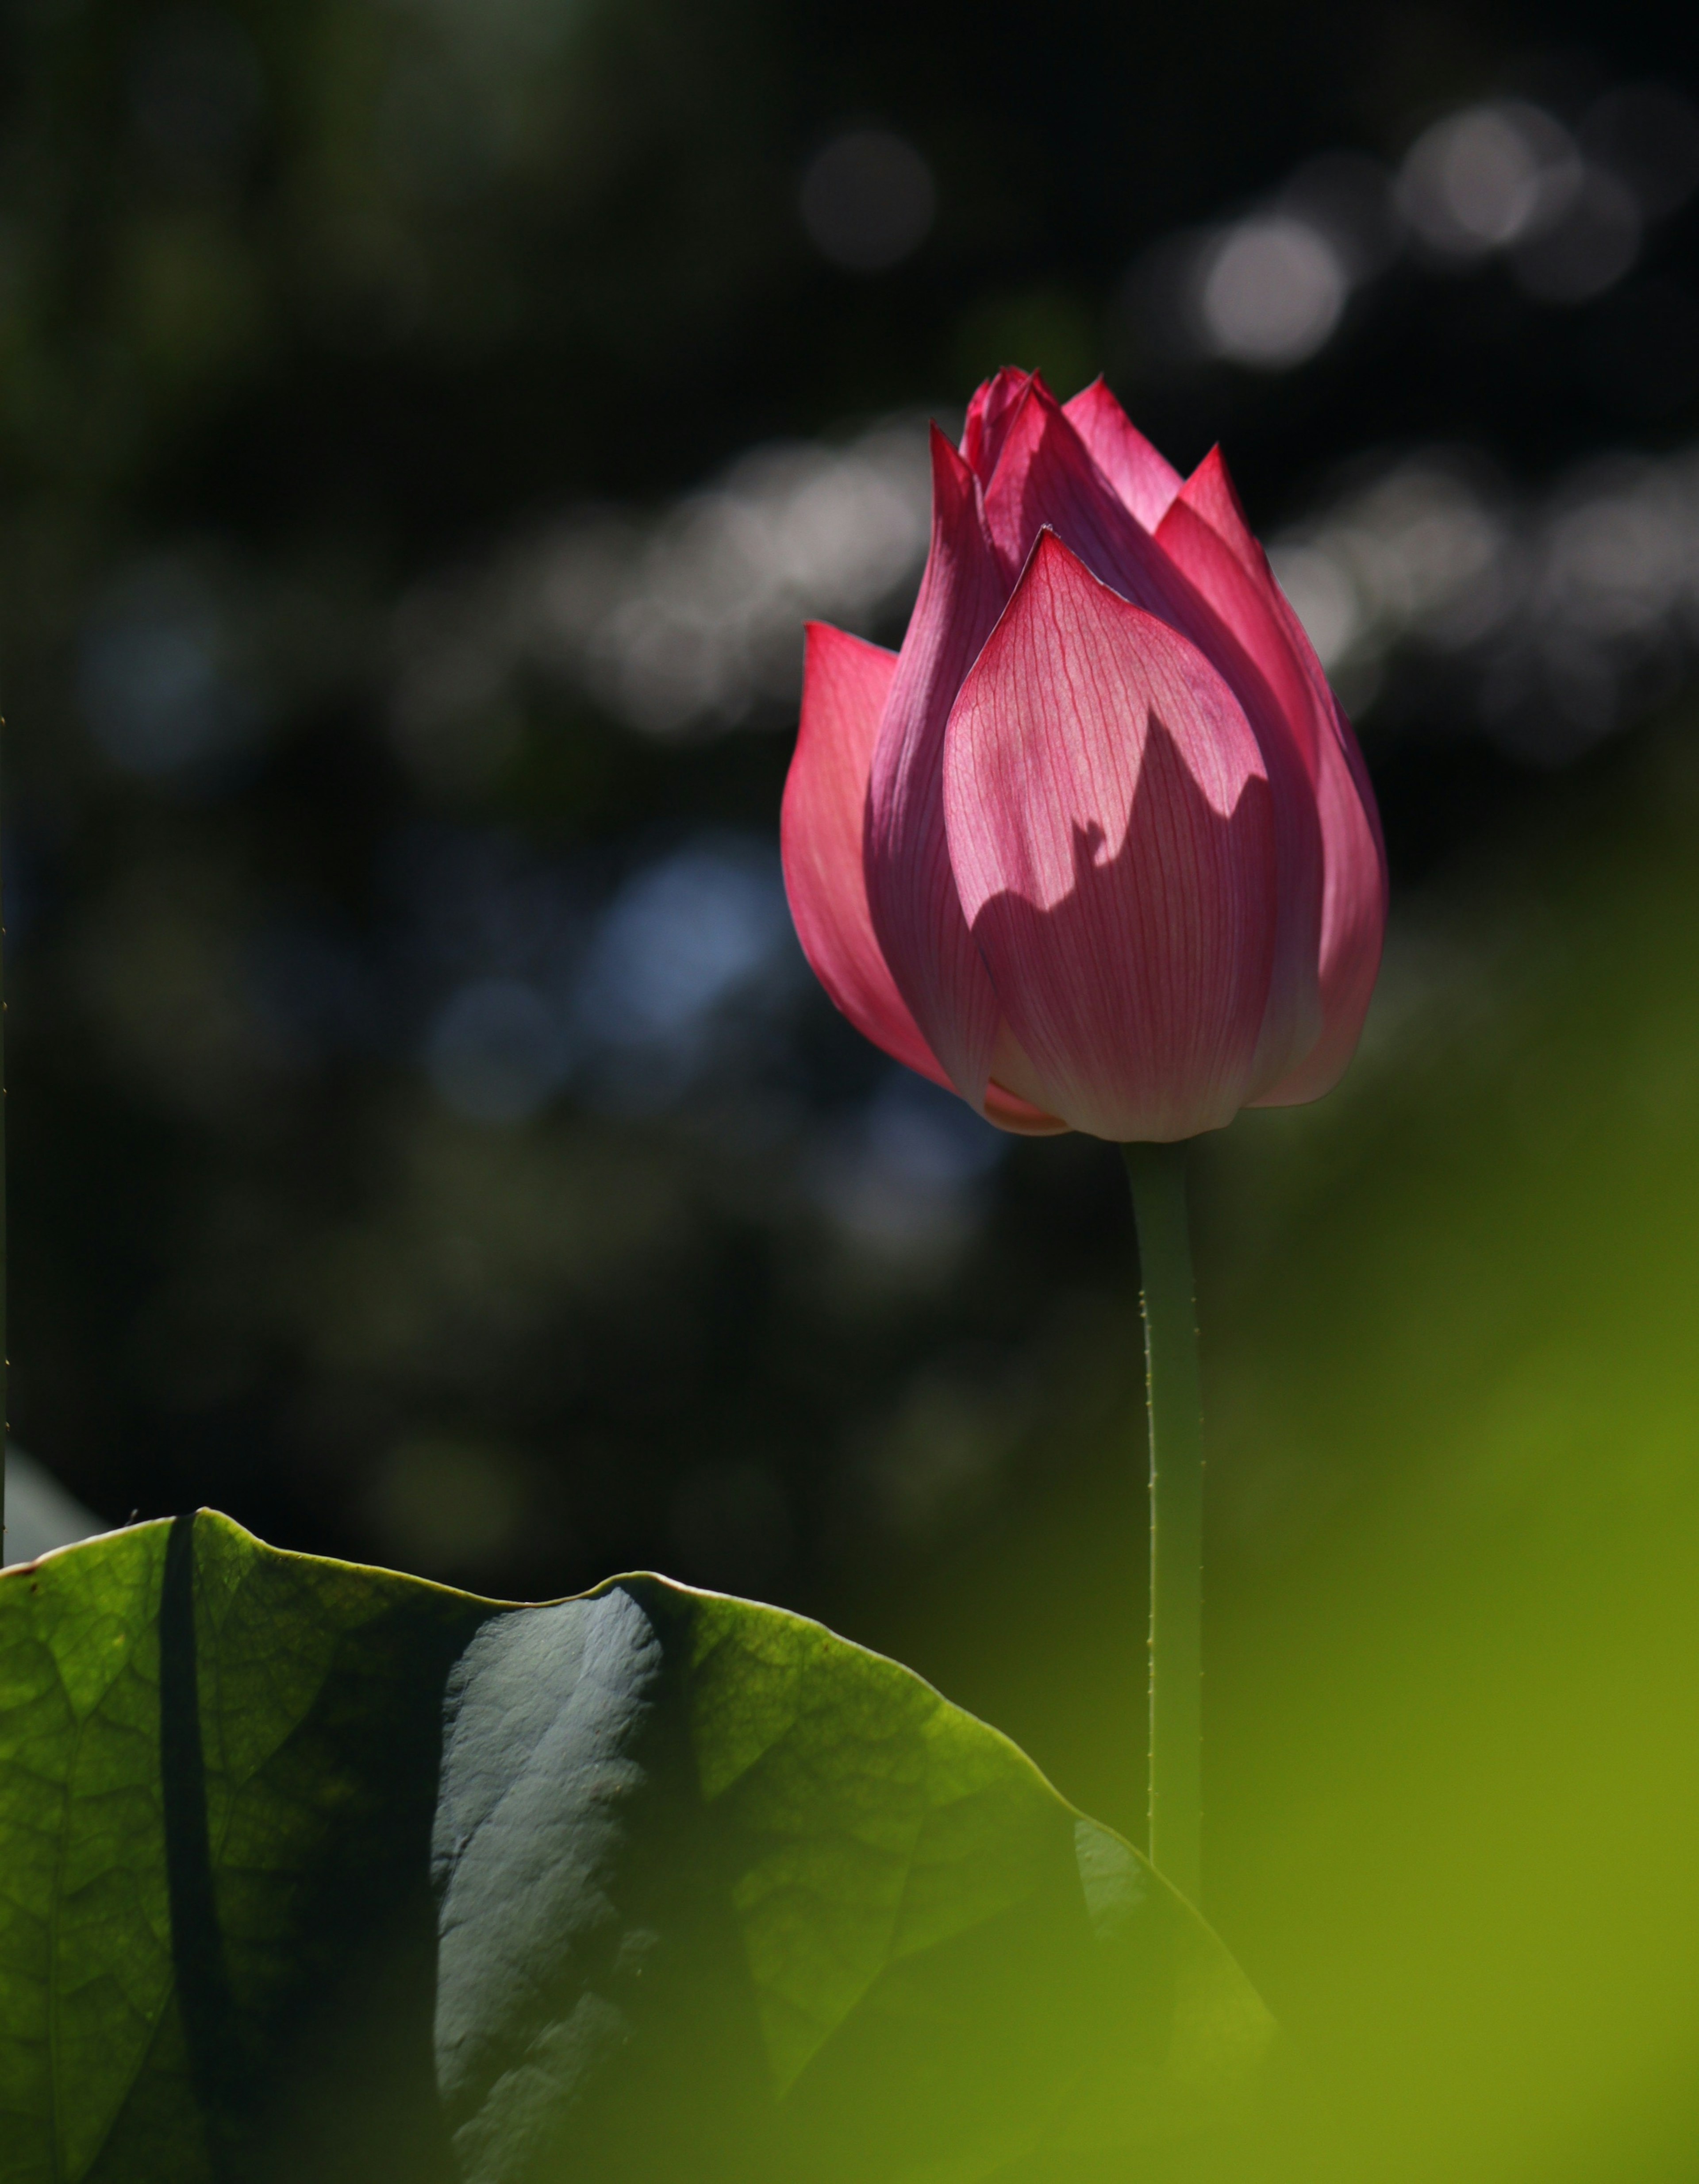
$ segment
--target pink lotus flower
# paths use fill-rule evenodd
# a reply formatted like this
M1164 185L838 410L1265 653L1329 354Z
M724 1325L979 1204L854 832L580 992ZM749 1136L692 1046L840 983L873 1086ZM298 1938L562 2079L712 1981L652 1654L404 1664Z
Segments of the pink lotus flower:
M1173 1141L1227 1124L1239 1108L1316 1099L1338 1081L1355 1048L1379 967L1385 914L1386 868L1373 798L1354 736L1245 520L1217 451L1184 482L1137 432L1101 381L1061 406L1037 376L1006 370L974 395L960 453L933 428L934 530L922 591L898 655L821 623L809 626L800 733L784 796L782 844L789 901L805 955L839 1010L886 1051L1015 1132L1078 1129L1115 1141Z

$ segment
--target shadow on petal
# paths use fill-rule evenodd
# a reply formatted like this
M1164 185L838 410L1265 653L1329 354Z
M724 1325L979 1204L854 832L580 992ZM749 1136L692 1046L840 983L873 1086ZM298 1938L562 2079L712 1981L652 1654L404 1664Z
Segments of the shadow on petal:
M1036 873L984 899L971 923L1019 1052L999 1051L998 1074L1009 1089L1087 1133L1115 1141L1177 1139L1229 1123L1250 1090L1272 964L1277 893L1274 816L1268 782L1258 773L1243 778L1230 811L1221 811L1190 770L1176 738L1154 712L1150 716L1124 835L1112 851L1100 819L1071 819L1072 879L1062 894L1047 900Z

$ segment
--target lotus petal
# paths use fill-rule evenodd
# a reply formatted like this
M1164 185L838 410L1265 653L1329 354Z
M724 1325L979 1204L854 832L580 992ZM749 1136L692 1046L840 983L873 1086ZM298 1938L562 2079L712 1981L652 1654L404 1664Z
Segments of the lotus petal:
M1063 405L1065 414L1095 464L1124 504L1145 529L1153 533L1181 488L1181 476L1136 428L1101 377Z
M944 760L950 854L966 916L1032 1078L1017 1086L1078 1128L1114 1140L1173 1139L1229 1122L1251 1087L1271 967L1278 880L1276 832L1267 776L1258 740L1228 682L1189 641L1104 585L1050 532L1040 538L1010 607L967 677L950 717Z
M786 783L781 817L782 853L787 894L804 954L834 1004L866 1037L906 1066L947 1087L950 1080L919 1031L879 948L869 911L864 872L863 838L869 774L878 727L897 663L897 655L824 623L807 626L804 691L795 755Z
M950 861L944 811L943 744L950 709L964 679L1008 596L981 516L978 485L965 460L935 427L933 437L934 511L932 547L921 591L894 675L872 760L865 840L866 894L880 949L922 1035L964 1098L983 1112L1000 1017L996 997L963 916Z

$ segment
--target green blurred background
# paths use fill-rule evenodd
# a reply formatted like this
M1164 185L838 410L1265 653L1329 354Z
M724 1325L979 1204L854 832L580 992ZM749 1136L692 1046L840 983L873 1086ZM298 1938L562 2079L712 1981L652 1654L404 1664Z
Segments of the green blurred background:
M1346 1086L1313 1110L1243 1118L1196 1158L1210 1465L1207 1905L1290 2032L1281 2173L1360 2178L1680 2179L1699 2174L1699 1877L1694 1871L1699 1445L1699 33L1650 7L1061 3L1047 10L766 0L8 0L0 26L0 632L3 671L13 1431L106 1519L214 1502L280 1544L370 1558L503 1594L558 1594L634 1564L799 1606L901 1656L1024 1742L1071 1797L1138 1836L1142 1596L1133 1241L1115 1157L1086 1139L1011 1145L862 1045L813 989L788 933L775 846L805 615L896 639L925 545L924 427L1004 361L1040 364L1066 393L1102 369L1156 443L1187 466L1218 438L1362 733L1387 818L1395 902L1384 987Z

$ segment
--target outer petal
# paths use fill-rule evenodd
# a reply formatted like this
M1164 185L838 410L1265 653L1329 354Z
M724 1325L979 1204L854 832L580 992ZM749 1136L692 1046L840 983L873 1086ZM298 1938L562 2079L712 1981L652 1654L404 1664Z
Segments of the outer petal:
M969 404L961 453L983 487L988 484L995 470L1010 422L1037 375L1006 366L978 388Z
M1064 404L1064 412L1095 464L1124 504L1145 530L1154 532L1182 488L1181 476L1134 426L1101 377Z
M1279 877L1273 969L1250 1095L1259 1095L1283 1078L1316 1045L1323 1023L1317 982L1324 877L1320 830L1311 771L1296 744L1292 721L1229 621L1175 558L1146 532L1113 493L1067 416L1036 382L1010 425L999 467L985 500L988 522L1000 554L1010 559L1047 523L1101 581L1189 639L1225 677L1258 739L1273 797L1279 850ZM1245 581L1227 549L1217 542L1213 551L1242 583Z
M1250 1104L1266 1106L1299 1104L1321 1097L1338 1082L1355 1052L1379 970L1387 911L1387 874L1384 850L1373 791L1355 735L1336 701L1334 707L1334 739L1325 749L1317 799L1325 850L1325 872L1319 969L1323 1019L1322 1036L1303 1061Z
M1320 985L1327 861L1318 805L1320 785L1335 740L1333 697L1306 641L1300 649L1260 548L1240 519L1241 540L1251 559L1245 560L1200 515L1184 489L1169 508L1156 532L1157 543L1211 608L1255 668L1277 706L1284 734L1264 738L1282 827L1282 914L1257 1073L1257 1096L1284 1079L1314 1050L1323 1034L1324 1008ZM1233 493L1217 451L1193 478L1218 478L1230 499Z
M782 805L781 843L787 894L805 956L837 1007L870 1039L914 1070L947 1087L950 1081L916 1025L881 952L870 916L864 873L863 839L868 777L879 722L897 664L897 655L827 625L809 624L800 727Z
M1012 1034L1033 1071L1033 1092L1074 1127L1111 1139L1174 1139L1229 1122L1250 1090L1270 971L1277 878L1275 832L1269 787L1257 739L1228 683L1189 642L1099 583L1057 538L1042 537L1011 605L967 679L950 721L944 771L950 850L962 900Z
M1378 811L1359 747L1302 627L1273 577L1266 556L1246 522L1224 464L1216 450L1187 482L1158 534L1160 542L1221 612L1256 660L1297 731L1319 816L1324 872L1317 960L1322 1024L1315 1043L1251 1104L1285 1106L1318 1097L1337 1082L1354 1051L1378 973L1386 916L1387 873Z
M934 490L933 542L925 575L893 679L871 767L865 846L866 895L879 946L922 1035L964 1098L983 1112L1000 1014L995 994L963 916L950 861L943 805L943 747L949 709L1008 597L981 519L977 484L965 461L934 427L933 437Z
M1218 447L1211 453L1184 482L1178 495L1215 531L1251 576L1273 583L1266 557L1250 526Z

